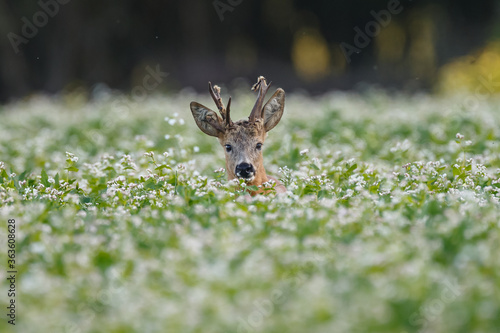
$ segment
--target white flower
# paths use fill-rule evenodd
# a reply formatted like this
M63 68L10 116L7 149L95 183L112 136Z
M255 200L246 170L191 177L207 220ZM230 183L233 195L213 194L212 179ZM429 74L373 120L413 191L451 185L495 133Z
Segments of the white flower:
M70 162L76 163L78 161L78 157L77 157L73 154L69 152L66 152L66 156L67 160L72 161Z
M301 150L300 153L301 156L305 155L309 153L309 149L303 149L305 150Z

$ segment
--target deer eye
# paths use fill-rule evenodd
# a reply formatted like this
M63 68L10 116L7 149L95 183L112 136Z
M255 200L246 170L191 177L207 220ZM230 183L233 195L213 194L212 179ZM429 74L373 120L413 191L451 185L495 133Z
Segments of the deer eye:
M232 151L232 146L228 144L225 145L226 152L228 152L228 153Z
M258 150L261 150L262 146L262 143L258 143L256 146L257 151Z

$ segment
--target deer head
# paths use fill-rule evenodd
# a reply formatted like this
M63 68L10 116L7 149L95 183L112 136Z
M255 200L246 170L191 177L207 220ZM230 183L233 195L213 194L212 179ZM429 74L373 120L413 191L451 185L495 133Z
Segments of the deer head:
M221 115L196 102L191 102L190 106L193 117L200 130L208 135L217 137L225 152L228 179L240 178L244 180L249 185L260 185L269 180L263 165L263 158L262 151L267 132L274 128L279 122L284 112L285 94L284 89L278 88L274 94L264 106L263 102L270 86L262 75L251 89L258 91L257 99L248 119L235 122L231 120L230 113L231 97L225 108L220 95L220 90L218 86L213 87L209 81L209 91Z

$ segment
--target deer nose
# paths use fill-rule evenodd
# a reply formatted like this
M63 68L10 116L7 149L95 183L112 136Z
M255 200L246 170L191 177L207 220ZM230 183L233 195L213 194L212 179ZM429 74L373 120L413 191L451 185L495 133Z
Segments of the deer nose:
M247 179L253 177L255 172L255 171L254 167L250 164L246 163L241 163L236 166L235 174L240 178L244 178Z

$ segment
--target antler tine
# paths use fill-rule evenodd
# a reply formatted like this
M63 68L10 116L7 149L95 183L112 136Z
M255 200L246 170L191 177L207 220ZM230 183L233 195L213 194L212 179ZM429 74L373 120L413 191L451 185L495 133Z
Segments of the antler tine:
M226 120L226 110L224 107L220 94L220 87L216 86L212 87L212 85L210 81L209 82L209 90L210 94L216 105L224 121L225 118Z
M249 117L249 121L252 122L256 122L254 121L258 118L256 117L262 118L262 109L265 96L268 90L271 83L267 84L266 79L262 76L261 75L258 79L257 83L252 87L252 90L256 90L259 89L259 93L258 94L257 99Z
M229 97L229 98L226 110L226 126L228 127L233 125L233 123L230 117L230 109L231 101L231 97Z

